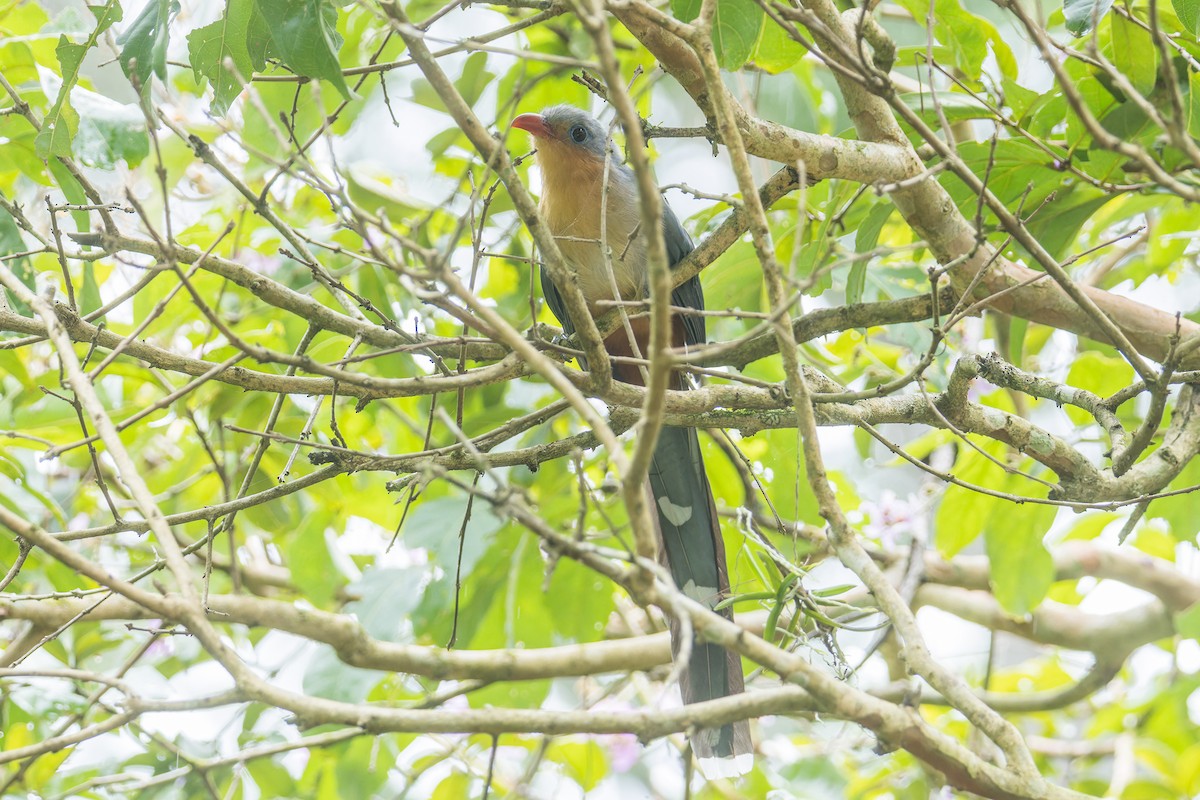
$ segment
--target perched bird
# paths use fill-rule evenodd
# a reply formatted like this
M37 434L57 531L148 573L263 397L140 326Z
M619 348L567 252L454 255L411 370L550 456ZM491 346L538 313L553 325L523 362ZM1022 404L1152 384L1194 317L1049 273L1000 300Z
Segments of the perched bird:
M541 210L594 316L605 310L602 301L643 299L647 294L647 241L643 231L634 174L619 158L605 128L594 117L572 106L560 105L515 117L512 126L531 133L536 143L536 161L542 176ZM729 592L725 554L713 498L694 428L662 427L647 477L661 537L661 553L677 586L690 597L711 608ZM696 642L680 679L683 702L700 702L744 691L740 656L717 645ZM752 746L746 721L694 734L691 741L702 768L709 777L747 772L752 762ZM636 349L623 326L607 338L604 345L612 356L649 355L649 319L631 319ZM664 204L662 224L669 263L676 264L695 247L671 209ZM705 319L700 315L672 316L673 347L695 346L706 342ZM576 331L558 289L544 270L540 279L547 304L569 334ZM702 310L705 304L699 277L693 277L672 292L672 306ZM627 383L643 385L641 370L634 364L613 362L613 377ZM689 388L682 373L672 378L672 389ZM676 658L680 658L678 630L672 630ZM603 245L608 247L612 275L606 265ZM608 154L607 192L602 191Z

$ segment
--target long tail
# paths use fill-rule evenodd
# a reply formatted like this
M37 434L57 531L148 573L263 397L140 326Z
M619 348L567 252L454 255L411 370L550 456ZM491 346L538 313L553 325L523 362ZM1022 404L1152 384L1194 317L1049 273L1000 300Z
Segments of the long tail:
M665 562L679 588L688 596L711 607L729 592L729 582L724 550L713 497L700 452L696 429L663 426L649 472L650 491L658 513ZM718 645L696 642L681 677L681 693L685 705L740 693L744 688L740 657ZM748 768L752 746L747 722L741 722L701 731L692 740L693 749L704 768L708 759L737 759L736 763L708 764L707 774L744 772ZM673 649L679 648L678 630L672 626ZM723 610L724 616L732 618L730 610Z

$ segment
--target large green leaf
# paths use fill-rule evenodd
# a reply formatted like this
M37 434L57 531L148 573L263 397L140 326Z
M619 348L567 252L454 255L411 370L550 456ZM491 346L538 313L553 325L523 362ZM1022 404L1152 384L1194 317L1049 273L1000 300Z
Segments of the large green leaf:
M989 20L966 11L957 0L937 0L932 14L933 32L937 41L949 48L950 60L972 80L977 80L981 77L983 64L990 51L1004 76L1015 77L1017 70L1016 61L1008 44ZM900 0L900 5L906 9L920 25L925 25L930 17L930 0Z
M1064 0L1063 11L1066 21L1066 28L1077 37L1082 37L1091 32L1105 16L1111 8L1114 0Z
M499 532L510 531L488 503L478 500L473 504L460 549L459 534L466 514L467 498L461 495L421 500L410 510L401 534L405 547L424 551L434 572L424 585L411 617L417 639L446 644L454 630L460 647L474 637L480 623L495 599L497 589L503 582L504 566L510 557L515 537ZM540 473L547 485L553 485L555 471L548 469Z
M1155 87L1158 75L1158 50L1149 31L1138 24L1119 15L1111 15L1109 19L1111 30L1111 58L1114 64L1129 80L1135 89L1144 96L1149 96Z
M112 169L122 160L129 166L137 166L149 153L150 144L144 115L135 104L122 104L78 86L72 95L78 118L78 128L73 147L75 155L83 164L104 169Z
M1056 517L1057 507L1040 503L1000 501L1004 505L987 518L984 527L984 538L990 565L990 581L997 600L1011 614L1021 616L1029 613L1044 599L1055 578L1053 559L1042 541ZM1020 478L1011 478L1008 484L1010 489L1020 489Z
M288 566L297 585L303 587L308 600L319 607L329 605L338 587L344 583L342 576L330 566L332 559L326 542L325 529L320 520L310 516L305 521L288 541L285 550Z
M1194 38L1200 35L1200 0L1172 0L1172 4L1186 32Z
M117 43L123 45L118 60L127 77L139 88L143 99L149 96L151 75L157 75L161 81L166 79L166 62L170 17L179 12L180 6L177 0L150 0L136 19L117 39Z
M1189 71L1188 80L1188 109L1187 132L1194 138L1200 138L1200 73Z
M1196 511L1200 504L1200 492L1193 491L1182 494L1165 497L1151 502L1147 513L1147 517L1158 517L1166 520L1170 525L1173 536L1179 541L1195 541L1196 534L1200 534L1200 515ZM1194 457L1190 462L1168 486L1167 490L1176 490L1189 489L1200 484L1200 457Z
M1102 397L1106 397L1128 386L1134 378L1133 368L1124 359L1114 356L1108 356L1096 351L1085 351L1077 357L1069 369L1066 382L1073 387L1087 390ZM1095 422L1094 418L1086 412L1074 406L1066 406L1066 411L1071 420L1077 425L1084 425Z
M798 62L807 51L805 47L788 34L786 30L769 18L764 20L761 34L753 55L754 63L771 74L784 72Z
M216 115L223 115L251 77L254 67L248 44L251 23L254 13L253 0L227 0L225 11L221 18L206 26L193 30L187 37L190 60L196 80L207 79L212 87L214 95L211 111Z
M754 50L765 15L761 7L752 0L718 0L713 20L712 38L718 64L723 69L732 71L742 67ZM671 0L671 8L674 15L683 22L691 22L699 16L703 0Z
M990 578L994 594L1006 611L1017 616L1027 614L1042 601L1054 580L1053 560L1042 541L1055 518L1056 506L1029 502L1019 502L954 485L947 488L936 515L935 543L940 553L947 558L952 557L982 534L991 569ZM969 483L1013 496L1044 496L1044 490L1018 475L1006 473L1000 466L972 448L967 448L959 457L953 474ZM993 441L982 447L1003 464L1007 454L1004 447Z
M20 230L12 216L0 207L0 253L9 254L24 252L28 250L21 235ZM36 291L36 280L29 257L23 257L5 263L30 291ZM4 296L15 312L28 317L31 313L30 307L10 292L5 292Z
M1060 259L1068 255L1079 239L1079 232L1095 212L1111 200L1111 195L1097 188L1084 184L1077 184L1060 189L1041 212L1028 221L1027 226L1043 247L1053 256Z
M752 244L744 241L737 241L719 257L713 267L706 271L704 284L710 307L755 312L761 310L765 301L762 270Z
M816 525L823 524L816 499L810 487L800 441L796 431L791 429L763 430L741 442L742 450L754 465L756 471L762 478L774 508L785 520L797 520ZM717 457L710 456L705 460L710 474L723 467Z
M454 573L459 568L464 576L469 575L490 545L494 536L503 524L486 502L480 501L472 504L460 546L460 532L467 514L467 497L457 496L421 501L410 511L402 533L404 544L410 548L420 548L426 551L431 563L436 565L453 579Z
M55 101L43 120L42 127L36 138L36 151L39 158L47 159L52 156L66 158L71 156L71 146L78 123L78 118L70 103L70 96L78 81L80 66L86 53L95 46L100 36L113 24L121 19L121 8L118 0L111 0L104 6L89 6L97 21L96 26L83 44L72 43L65 35L60 35L56 53L60 67L61 84Z
M344 78L337 55L343 40L337 32L337 8L328 0L254 0L254 19L251 23L250 53L255 53L256 37L265 37L264 51L269 55L280 59L284 65L300 76L330 81L345 99L351 99L352 93Z
M952 558L973 542L983 533L990 519L1004 513L1007 503L1003 499L956 484L948 485L940 503L935 519L935 545L944 558ZM1007 482L1007 474L997 464L972 447L960 445L960 452L952 473L967 484L992 489L1003 490ZM1003 463L1005 452L1004 446L995 442L973 439L983 451Z
M488 84L495 78L495 74L486 70L488 53L480 51L468 57L463 67L460 77L455 81L455 85L465 101L472 106L476 104Z
M875 248L884 225L892 215L894 207L890 202L884 201L872 206L866 217L858 227L855 237L855 252L859 254L869 252Z
M313 696L346 702L360 703L365 701L374 687L386 678L386 673L374 670L368 670L351 666L340 660L332 647L322 644L304 666L302 685L305 693Z
M350 589L359 599L347 606L347 611L354 614L365 630L374 638L385 641L399 642L410 638L411 632L405 629L410 614L420 601L420 593L414 589L422 582L425 570L418 567L401 568L370 568Z
M50 173L54 178L59 189L70 203L80 205L86 204L88 199L83 187L66 166L55 158L47 162ZM87 211L73 211L71 215L76 224L77 230L84 231L88 230L89 222Z
M994 498L957 485L950 485L947 489L939 505L935 527L935 543L938 550L945 558L953 557L980 536L988 517L999 510ZM957 471L959 477L967 478L961 471Z
M547 752L548 760L562 764L567 774L571 776L585 792L591 792L599 782L607 776L610 768L604 750L594 741L583 742L558 740Z
M545 593L545 563L541 556L538 541L531 533L521 532L505 538L504 544L511 549L492 564L488 564L490 605L477 627L468 645L473 649L546 647L559 641L555 621L555 609L571 606L578 600L575 594ZM472 694L470 699L473 706L481 707L491 703L507 705L526 706L539 704L549 690L547 681L525 681L497 684Z
M1176 629L1180 635L1189 638L1200 641L1200 602L1193 604L1183 611L1179 612L1175 615L1174 621Z
M472 53L462 67L462 74L453 84L468 106L474 106L497 73L486 71L487 61L487 53ZM413 81L413 101L444 112L445 104L435 88L424 78L418 78Z

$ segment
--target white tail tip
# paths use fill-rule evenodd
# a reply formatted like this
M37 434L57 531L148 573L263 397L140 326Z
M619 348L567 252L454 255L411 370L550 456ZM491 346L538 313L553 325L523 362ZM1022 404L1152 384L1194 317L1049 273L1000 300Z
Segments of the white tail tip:
M710 757L698 759L699 769L706 779L712 780L724 778L734 778L748 773L753 767L754 757L752 753L744 753L736 756L726 757Z

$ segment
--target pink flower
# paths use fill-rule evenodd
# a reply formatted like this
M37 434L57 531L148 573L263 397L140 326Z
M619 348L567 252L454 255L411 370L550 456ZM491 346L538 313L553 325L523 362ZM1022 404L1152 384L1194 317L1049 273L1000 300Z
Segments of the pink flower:
M642 748L636 736L630 733L606 734L599 743L608 752L613 771L620 773L627 772L637 764L642 754Z
M878 503L870 501L864 502L859 510L871 520L864 527L864 533L888 545L895 545L900 534L913 532L915 519L919 513L918 500L911 495L903 499L898 498L892 490L884 490Z

